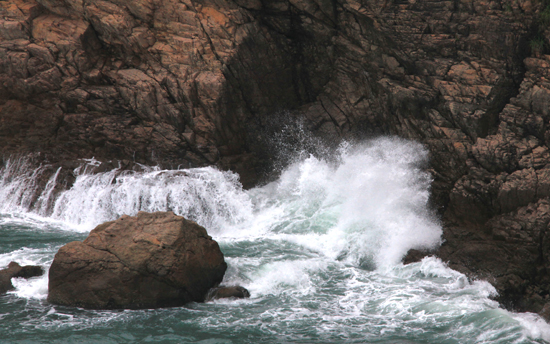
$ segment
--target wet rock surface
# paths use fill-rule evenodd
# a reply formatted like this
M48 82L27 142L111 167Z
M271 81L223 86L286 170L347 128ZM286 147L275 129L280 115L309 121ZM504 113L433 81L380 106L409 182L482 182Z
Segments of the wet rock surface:
M222 286L214 288L209 290L206 296L205 301L212 301L217 299L230 298L250 298L250 293L246 288L239 286Z
M17 278L17 277L26 279L43 275L45 270L40 266L21 266L15 262L10 262L7 268L0 270L0 294L3 294L9 291L15 289L11 281L12 278Z
M511 2L476 0L468 2L437 0L424 1L212 0L131 0L82 2L74 0L10 0L0 2L0 152L7 154L41 152L41 158L56 163L94 157L102 161L119 160L165 167L215 165L239 172L246 187L257 182L277 151L264 140L273 132L302 120L307 130L331 143L382 135L396 135L424 142L431 152L430 171L434 177L432 203L443 219L445 242L438 255L459 271L490 280L499 289L503 303L516 309L540 312L549 297L548 224L546 208L550 195L550 154L549 150L550 58L545 52L550 32L539 18L545 3L529 0ZM279 116L280 111L289 111L290 116Z
M146 213L141 211L136 217L124 216L115 221L107 222L95 228L83 242L72 242L62 247L56 255L49 272L49 286L48 301L55 304L97 309L148 308L179 306L192 301L202 302L209 289L221 282L227 266L217 243L209 236L204 228L170 212Z

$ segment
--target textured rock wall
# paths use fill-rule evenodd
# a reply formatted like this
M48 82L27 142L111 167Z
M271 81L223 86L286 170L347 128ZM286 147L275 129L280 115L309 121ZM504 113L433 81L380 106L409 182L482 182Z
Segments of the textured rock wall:
M309 131L328 140L360 139L374 135L391 134L425 142L431 153L431 171L434 175L433 202L444 219L446 243L438 254L459 270L490 279L500 291L502 300L511 306L539 312L548 299L550 288L547 280L550 191L549 141L550 58L544 54L550 35L539 15L547 3L533 0L385 0L381 1L361 0L120 0L98 1L68 0L9 0L0 2L0 146L3 154L39 152L52 161L68 161L80 158L115 159L169 167L214 164L238 171L246 185L254 184L275 153L264 138L284 120L303 119ZM284 109L291 112L291 117L277 117ZM535 38L546 44L535 46Z

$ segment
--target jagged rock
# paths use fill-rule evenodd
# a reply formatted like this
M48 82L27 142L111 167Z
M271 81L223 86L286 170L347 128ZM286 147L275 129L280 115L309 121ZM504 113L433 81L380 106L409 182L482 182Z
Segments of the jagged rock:
M223 298L250 298L250 293L246 288L239 286L221 286L219 287L213 288L209 290L206 296L205 301L210 301Z
M406 265L407 264L409 264L419 262L425 257L435 255L435 251L433 250L429 251L425 250L421 250L411 249L402 260L402 263Z
M543 308L538 314L542 317L547 321L550 321L550 302L548 303L546 303Z
M226 264L217 243L208 236L204 228L170 212L145 213L140 211L136 217L124 216L115 221L108 222L97 226L83 242L72 242L62 247L55 256L49 272L49 288L48 301L55 304L97 309L147 308L179 306L192 301L202 302L208 290L221 282L226 269Z
M42 267L38 266L21 266L15 262L10 262L7 269L0 270L0 294L6 293L6 292L14 289L14 288L11 282L11 278L21 277L26 279L43 275L44 271Z

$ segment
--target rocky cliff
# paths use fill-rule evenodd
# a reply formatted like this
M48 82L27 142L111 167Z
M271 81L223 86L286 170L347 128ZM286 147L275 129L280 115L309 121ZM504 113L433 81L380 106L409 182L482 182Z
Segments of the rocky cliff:
M545 1L531 0L148 0L0 0L0 150L5 154L40 152L43 158L56 162L85 158L161 165L167 167L214 164L237 171L247 186L256 182L275 153L264 138L282 126L299 120L315 135L337 143L342 137L353 141L384 133L422 141L430 149L434 204L443 218L446 244L437 253L455 269L493 281L504 304L517 309L540 312L550 296L550 164L550 56L545 55L550 35L550 9Z

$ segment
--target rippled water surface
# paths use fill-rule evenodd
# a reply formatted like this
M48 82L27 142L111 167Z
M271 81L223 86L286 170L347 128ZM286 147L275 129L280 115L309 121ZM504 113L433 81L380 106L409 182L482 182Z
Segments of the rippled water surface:
M86 173L86 165L76 171L77 181L71 189L56 197L52 191L57 175L50 175L50 187L41 191L32 182L44 171L27 169L24 161L11 161L2 171L0 186L1 209L0 224L0 268L12 261L48 267L57 249L67 242L84 239L91 228L99 223L142 210L151 211L170 210L201 223L219 243L229 265L224 283L242 285L251 292L251 299L225 300L176 308L149 310L94 311L47 304L47 275L29 280L13 279L16 290L0 298L0 343L398 343L540 343L550 340L550 327L536 315L511 313L500 308L490 297L495 295L495 289L485 281L471 281L435 258L404 266L400 261L409 249L434 247L440 244L441 226L427 208L431 178L423 169L428 154L419 144L393 139L382 139L355 146L343 146L327 161L312 157L297 160L286 169L278 180L260 188L243 191L235 174L208 168L173 171L122 172L114 171L92 175Z

